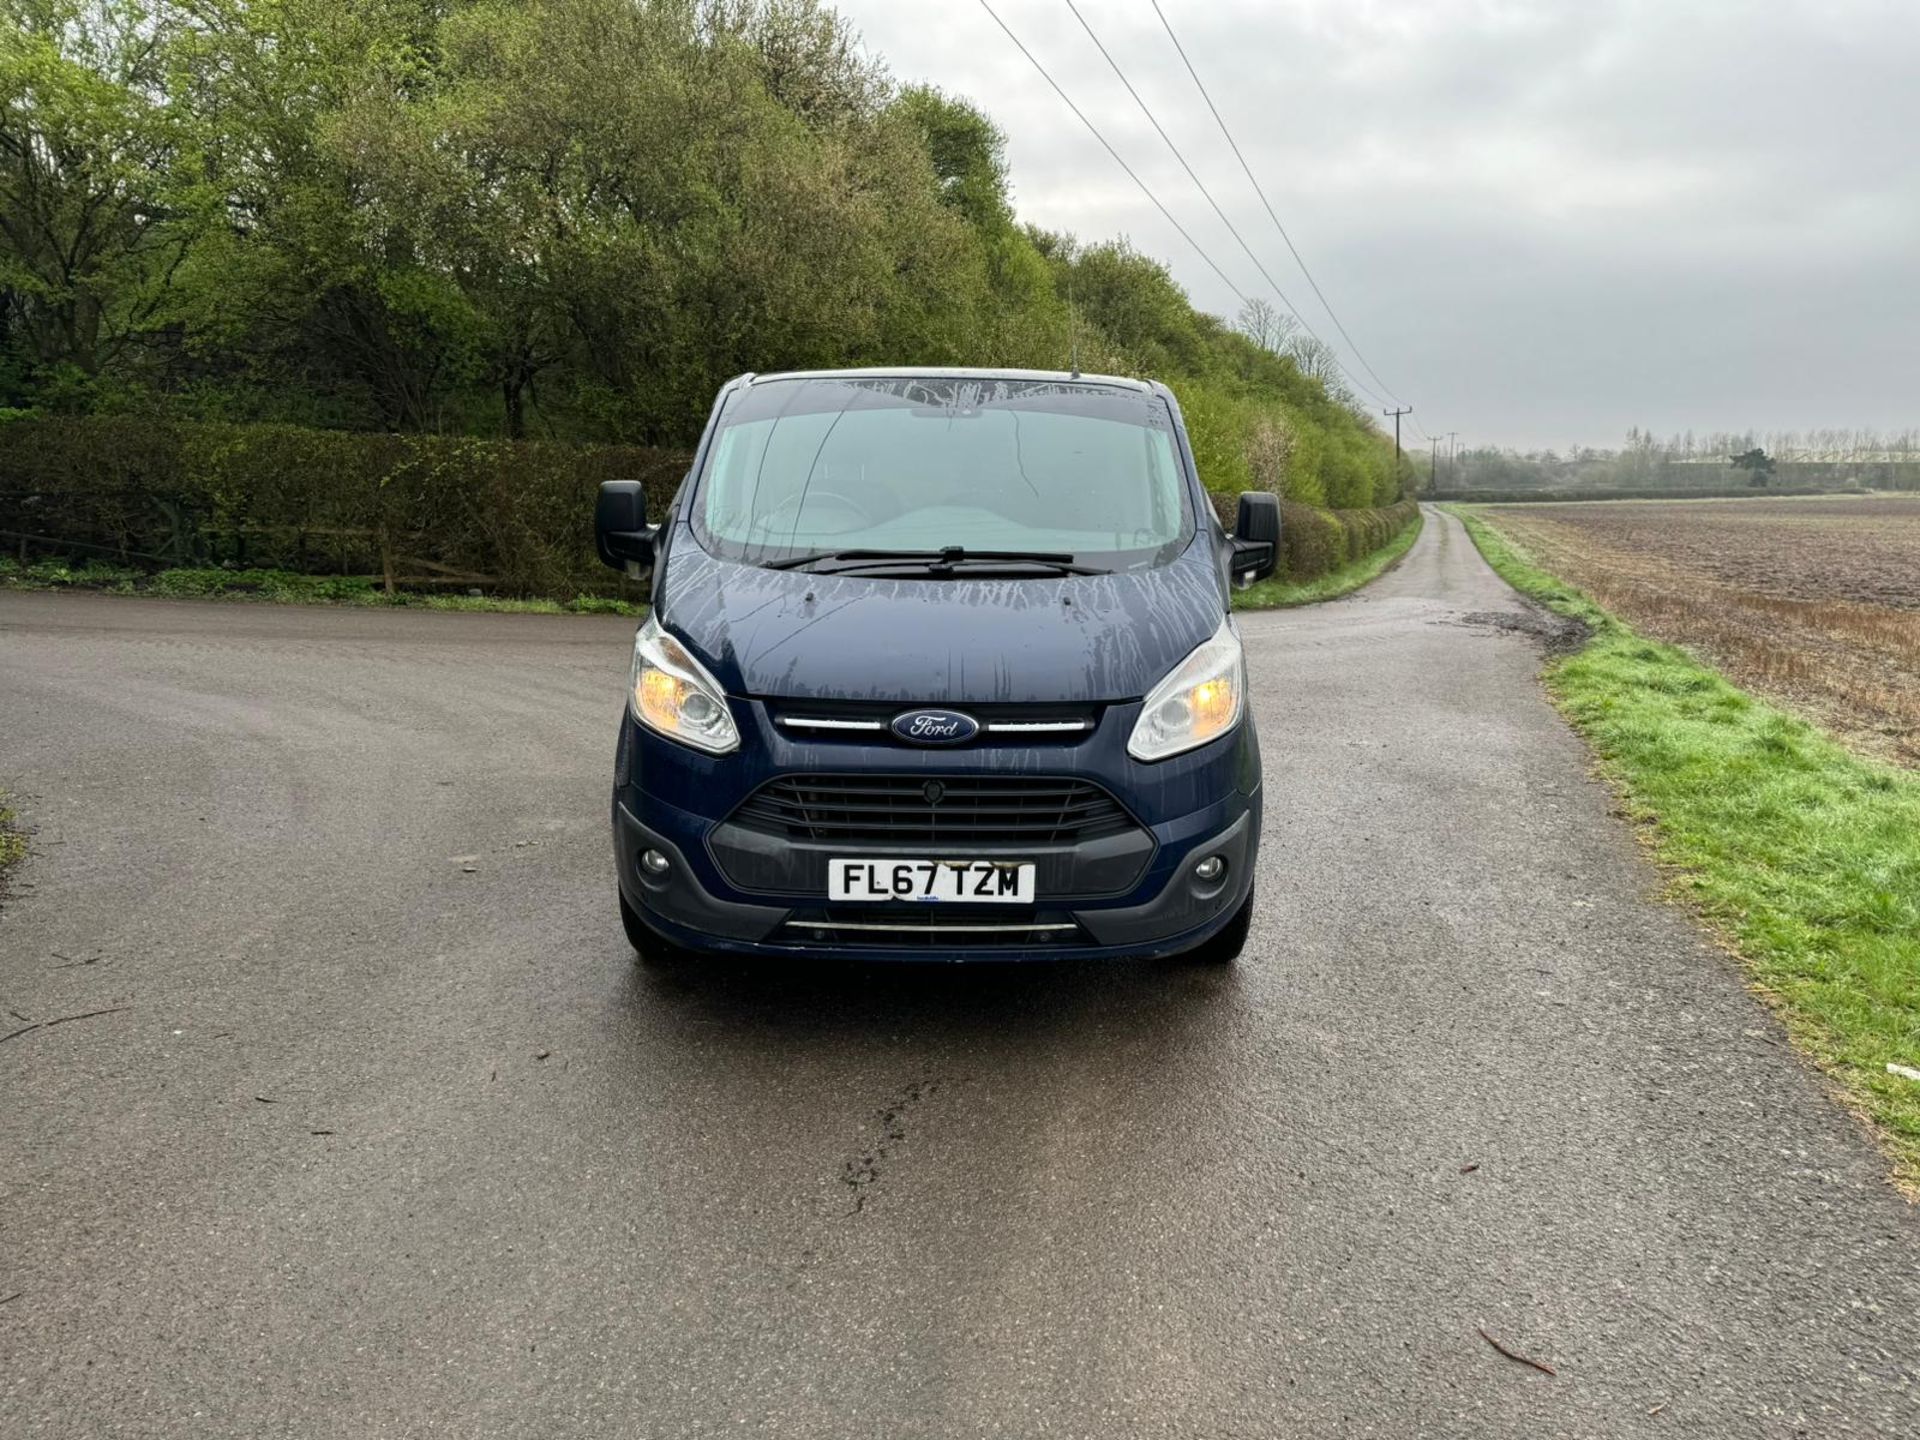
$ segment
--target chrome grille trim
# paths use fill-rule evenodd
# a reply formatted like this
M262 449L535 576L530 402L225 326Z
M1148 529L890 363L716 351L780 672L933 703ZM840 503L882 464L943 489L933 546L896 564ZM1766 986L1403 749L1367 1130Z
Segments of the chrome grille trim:
M1073 923L997 924L926 924L904 925L869 923L790 920L784 922L787 928L807 930L842 930L904 934L943 933L1016 933L1072 931L1081 927Z
M1078 744L1097 733L1106 702L1019 703L1005 702L963 702L954 707L930 700L917 708L956 709L972 718L980 727L969 743L991 747L1025 743ZM770 697L761 700L776 731L794 739L867 744L913 744L891 733L892 722L917 707L905 701L787 699Z
M1091 732L1095 723L1089 719L1015 722L1011 721L987 722L981 728L986 732L1001 734L1029 733L1034 734L1073 734ZM884 722L877 720L832 718L781 714L775 720L783 728L842 731L880 732L886 729Z
M837 719L833 718L779 715L776 722L785 727L803 729L878 732L885 728L882 722L875 720Z

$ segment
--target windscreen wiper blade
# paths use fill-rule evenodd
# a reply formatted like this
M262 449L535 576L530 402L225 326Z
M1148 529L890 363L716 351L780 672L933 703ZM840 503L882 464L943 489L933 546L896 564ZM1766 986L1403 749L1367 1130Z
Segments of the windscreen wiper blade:
M763 568L783 570L802 568L816 563L831 561L888 560L938 562L946 552L942 551L896 551L872 549L851 549L837 552L812 552L765 563Z
M939 550L901 551L866 549L812 553L767 563L769 569L795 569L832 564L837 569L859 569L874 566L917 566L935 572L947 571L961 565L1026 565L1045 566L1063 574L1090 575L1111 573L1102 569L1079 565L1071 553L1004 550L974 550L952 545Z

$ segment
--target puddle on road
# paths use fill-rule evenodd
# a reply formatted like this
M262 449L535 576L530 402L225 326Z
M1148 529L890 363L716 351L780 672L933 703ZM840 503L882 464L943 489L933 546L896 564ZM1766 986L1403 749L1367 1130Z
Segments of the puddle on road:
M1460 626L1485 632L1520 635L1535 641L1550 655L1565 655L1581 647L1591 635L1591 628L1583 621L1541 610L1526 610L1470 612L1433 623Z

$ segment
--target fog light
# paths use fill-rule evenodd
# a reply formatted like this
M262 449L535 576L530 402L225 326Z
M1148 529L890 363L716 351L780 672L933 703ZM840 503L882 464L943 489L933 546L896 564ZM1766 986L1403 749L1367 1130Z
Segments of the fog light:
M1224 873L1227 864L1222 856L1212 855L1203 859L1195 865L1193 872L1198 879L1210 882L1220 878Z
M648 875L661 876L668 871L670 863L666 855L656 849L647 849L642 853L639 864Z

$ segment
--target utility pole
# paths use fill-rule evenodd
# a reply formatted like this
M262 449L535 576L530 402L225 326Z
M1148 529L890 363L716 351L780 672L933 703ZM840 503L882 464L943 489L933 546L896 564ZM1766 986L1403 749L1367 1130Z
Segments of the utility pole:
M1382 414L1391 417L1395 420L1396 475L1401 458L1401 432L1400 417L1412 413L1412 407L1403 407L1393 409L1383 410Z
M1455 489L1460 489L1455 442L1458 432L1447 432L1449 443L1449 469L1451 483Z
M1432 447L1430 457L1430 488L1437 493L1439 489L1438 480L1438 468L1437 457L1438 437L1430 437Z

